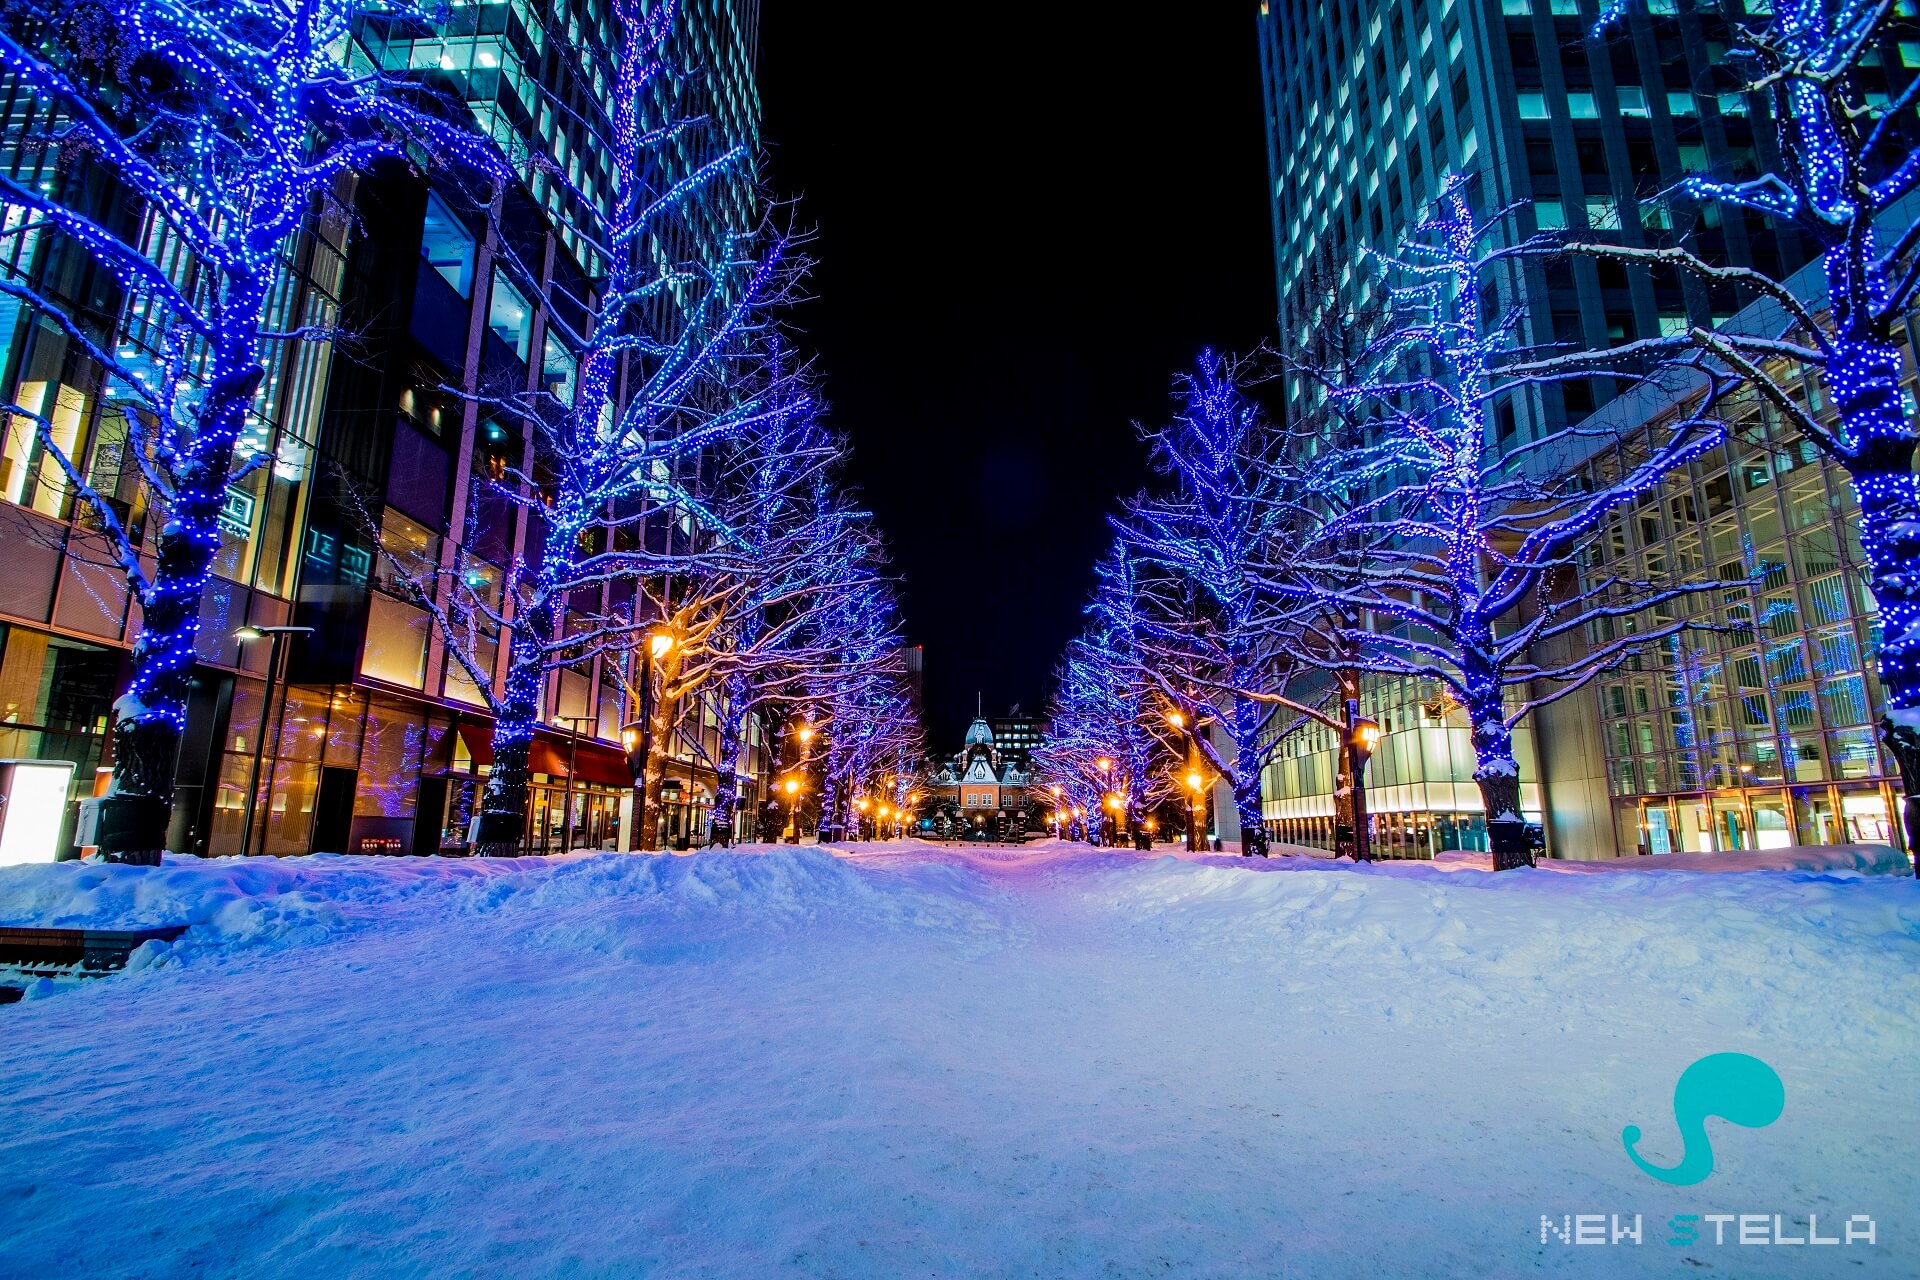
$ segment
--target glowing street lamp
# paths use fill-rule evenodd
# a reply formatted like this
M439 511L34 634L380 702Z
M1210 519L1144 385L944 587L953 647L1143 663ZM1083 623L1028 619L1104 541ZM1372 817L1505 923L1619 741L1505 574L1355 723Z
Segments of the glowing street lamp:
M796 777L788 776L781 782L781 789L787 797L790 833L787 838L788 842L797 845L799 841L799 828L797 808L798 799L801 789L801 783Z
M1353 821L1354 855L1357 861L1370 859L1370 819L1368 815L1364 779L1367 764L1382 738L1381 726L1371 719L1357 718L1351 722L1348 739L1349 802Z
M1185 717L1180 711L1168 711L1166 718L1170 726L1176 731L1183 731L1185 727Z
M631 844L644 851L652 849L657 841L657 815L654 820L655 830L647 830L646 770L652 753L652 728L655 668L677 645L676 637L669 630L662 629L648 632L644 664L640 679L637 718L622 727L621 740L629 768L637 780L641 794L635 821L638 839Z
M1200 850L1200 833L1198 829L1198 815L1203 812L1200 807L1200 799L1205 788L1205 780L1202 774L1197 771L1187 773L1185 780L1188 789L1187 800L1187 848L1190 853Z

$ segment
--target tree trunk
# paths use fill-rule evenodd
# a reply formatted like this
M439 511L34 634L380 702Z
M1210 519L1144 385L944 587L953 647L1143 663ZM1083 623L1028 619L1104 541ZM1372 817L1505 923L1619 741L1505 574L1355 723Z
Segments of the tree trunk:
M1916 441L1899 393L1900 358L1896 349L1883 341L1855 340L1840 347L1846 356L1827 365L1825 379L1853 451L1846 462L1860 506L1859 529L1882 632L1878 664L1885 706L1881 724L1883 741L1894 759L1902 777L1904 842L1910 856L1920 843L1920 799L1915 796L1920 777L1920 495L1912 469Z
M114 766L101 821L99 849L111 861L157 866L162 858L173 800L175 766L184 729L202 603L210 566L222 543L218 523L240 429L264 375L251 339L222 361L216 350L216 374L210 379L191 451L177 467L178 491L166 525L155 539L156 565L141 600L143 624L132 653L132 676L127 690L114 704ZM247 292L229 292L242 332L255 333L259 324L247 325ZM269 708L262 707L261 733L269 722ZM255 298L252 314L257 322L261 300Z
M1480 789L1494 871L1500 871L1535 865L1520 808L1519 770L1506 715L1498 669L1483 649L1466 636L1462 641L1461 673L1465 692L1464 700L1476 762L1473 779ZM1481 638L1490 643L1492 637L1483 631Z
M840 829L837 824L841 799L838 779L830 761L823 773L820 816L817 832L819 842L824 845L840 840ZM795 822L795 839L800 835L797 816Z
M493 761L482 797L480 821L472 852L481 857L512 857L522 851L527 822L530 791L530 751L541 703L544 665L537 637L543 633L538 620L543 611L535 608L514 623L510 632L509 667L492 735Z
M744 680L732 676L727 690L726 713L722 716L719 731L714 802L711 810L708 842L710 847L732 847L739 792L739 766L745 743Z

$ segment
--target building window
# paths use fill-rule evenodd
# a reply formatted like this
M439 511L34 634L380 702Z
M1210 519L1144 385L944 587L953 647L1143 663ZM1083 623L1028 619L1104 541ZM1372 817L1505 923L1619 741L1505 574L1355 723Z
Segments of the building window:
M1521 119L1547 119L1549 115L1545 95L1541 92L1522 92L1517 95L1519 114Z
M491 332L524 362L530 357L533 313L526 298L504 273L495 269L487 324Z
M579 359L557 337L550 324L543 340L543 386L548 393L570 408L574 402Z
M436 194L428 193L421 252L424 259L464 299L470 299L472 294L476 239Z

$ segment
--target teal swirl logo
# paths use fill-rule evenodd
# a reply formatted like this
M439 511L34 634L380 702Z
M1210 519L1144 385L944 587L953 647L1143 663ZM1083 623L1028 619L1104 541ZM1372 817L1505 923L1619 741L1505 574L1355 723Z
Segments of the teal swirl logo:
M1749 1055L1729 1052L1710 1055L1694 1062L1683 1071L1675 1087L1673 1107L1677 1126L1683 1141L1683 1156L1678 1165L1666 1169L1649 1163L1634 1150L1642 1131L1631 1123L1621 1131L1626 1153L1644 1173L1670 1185L1691 1186L1709 1177L1714 1167L1714 1156L1704 1120L1714 1116L1748 1128L1761 1128L1776 1122L1784 1111L1785 1091L1780 1077L1767 1063Z

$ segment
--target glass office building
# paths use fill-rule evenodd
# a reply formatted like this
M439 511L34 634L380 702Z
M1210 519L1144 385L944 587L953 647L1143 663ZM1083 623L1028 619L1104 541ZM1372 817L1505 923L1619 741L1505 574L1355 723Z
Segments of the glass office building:
M1361 265L1363 249L1397 244L1449 171L1474 175L1469 193L1482 210L1516 206L1498 234L1511 238L1565 229L1642 248L1685 242L1707 257L1799 279L1814 247L1804 236L1741 210L1665 199L1690 174L1736 177L1776 163L1762 101L1718 90L1733 17L1770 14L1768 0L1652 0L1632 7L1607 41L1588 38L1599 8L1590 0L1262 0L1258 16L1281 333L1289 349L1310 348L1336 299L1366 303L1379 287ZM1897 781L1872 724L1876 634L1845 478L1749 405L1736 444L1697 461L1608 527L1593 549L1589 574L1682 572L1715 588L1684 604L1716 627L1639 656L1589 687L1530 716L1522 748L1523 808L1542 824L1550 853L1571 857L1897 838ZM1481 836L1463 719L1436 690L1405 680L1366 680L1362 708L1388 731L1368 775L1376 845L1417 856L1476 845ZM1754 299L1731 285L1709 288L1673 272L1577 259L1529 263L1490 282L1501 305L1525 305L1524 343L1596 349L1699 324L1733 322ZM1334 749L1326 731L1305 728L1283 743L1266 779L1266 809L1275 838L1331 847ZM1613 386L1577 380L1516 401L1497 415L1490 445L1520 444L1618 406ZM1920 47L1891 38L1865 57L1868 98L1883 101L1914 77ZM1293 378L1283 388L1289 415L1312 415L1326 394L1311 379Z
M278 300L283 329L339 321L359 340L350 361L319 340L279 345L242 446L273 449L277 460L230 491L200 641L169 846L179 852L239 853L250 776L263 777L247 849L274 854L327 850L427 853L459 849L490 761L487 703L389 562L435 567L495 596L514 555L536 553L519 510L472 480L531 465L533 444L525 425L443 389L571 392L579 362L565 335L585 325L579 302L602 267L566 224L595 212L537 169L490 202L443 176L432 183L400 165L343 181L339 193L353 217L316 221L289 242ZM81 793L106 761L111 700L126 685L126 654L138 625L122 578L43 457L31 422L11 420L0 446L0 499L8 504L10 572L0 584L0 754L74 759ZM545 151L590 200L608 181L579 117L604 110L607 83L579 46L613 34L603 0L456 1L443 28L363 29L360 56L423 77L468 103L483 131ZM629 714L616 672L598 663L551 678L546 720L533 747L534 793L527 835L532 851L619 844L633 784L618 739ZM0 375L13 402L48 416L97 489L120 497L132 527L145 519L112 389L50 324L0 297ZM689 0L677 35L700 101L725 140L758 149L757 0ZM0 264L117 329L121 359L137 362L146 333L141 300L124 300L82 261L29 236L8 239L16 260ZM704 839L702 804L712 785L685 744L674 758L663 826L668 842ZM238 627L291 624L315 629L289 646L287 680L266 706L265 646L237 643ZM753 179L749 170L690 222L696 245L731 225L752 229ZM48 156L0 157L20 182L57 181ZM481 635L476 652L497 683L507 658L500 637ZM684 707L687 743L712 734L710 708ZM0 80L0 111L37 110L31 95ZM665 157L666 181L691 152ZM749 772L764 769L755 729ZM741 821L754 812L750 778Z

